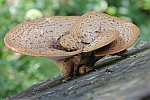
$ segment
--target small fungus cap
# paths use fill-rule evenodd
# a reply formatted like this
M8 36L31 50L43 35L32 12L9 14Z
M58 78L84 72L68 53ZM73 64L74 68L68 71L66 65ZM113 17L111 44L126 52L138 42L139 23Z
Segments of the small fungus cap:
M104 31L99 34L93 42L86 46L83 50L83 52L88 52L96 50L106 45L107 45L112 42L118 38L120 33L116 30L106 30L108 31Z

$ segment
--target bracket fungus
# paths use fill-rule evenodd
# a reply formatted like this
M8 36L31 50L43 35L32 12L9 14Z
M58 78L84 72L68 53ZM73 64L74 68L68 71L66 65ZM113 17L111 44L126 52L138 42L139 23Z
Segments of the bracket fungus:
M125 20L115 17L103 13L95 12L90 12L80 16L54 16L38 19L31 21L26 21L19 24L7 33L4 39L5 45L9 48L16 52L27 55L34 56L38 56L48 58L55 62L65 76L82 74L89 71L94 69L94 65L97 60L96 55L98 58L110 54L114 54L123 51L134 43L140 34L139 28L133 24Z
M61 44L64 47L72 50L76 50L83 49L83 52L87 52L96 50L95 56L104 56L109 54L113 54L124 50L133 44L136 40L140 34L140 32L139 28L135 25L123 19L106 14L97 12L90 12L83 15L74 23L69 32L70 33L66 35L61 38L62 39ZM101 47L105 48L105 50L103 49L101 49ZM72 38L73 40L69 39Z

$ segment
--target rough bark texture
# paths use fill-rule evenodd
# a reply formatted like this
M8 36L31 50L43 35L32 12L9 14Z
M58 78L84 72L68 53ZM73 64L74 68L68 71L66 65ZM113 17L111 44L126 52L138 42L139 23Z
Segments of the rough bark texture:
M149 100L150 96L150 42L140 42L140 43L128 49L129 53L129 55L124 57L116 56L107 56L103 58L96 63L97 70L77 77L76 78L66 77L59 76L41 83L37 84L34 85L29 88L14 95L9 97L8 100L24 99L47 100L117 100L115 99L124 100Z

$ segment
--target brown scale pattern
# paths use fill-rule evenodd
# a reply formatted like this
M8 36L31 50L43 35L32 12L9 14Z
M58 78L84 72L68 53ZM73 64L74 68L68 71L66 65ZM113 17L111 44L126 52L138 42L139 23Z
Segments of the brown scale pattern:
M4 40L7 47L11 48L12 49L17 52L24 54L35 56L49 56L47 57L56 56L68 56L76 54L81 52L81 50L70 52L67 51L63 49L63 48L60 44L60 37L66 34L68 34L70 28L73 24L78 18L78 16L74 17L74 16L67 17L63 16L58 16L54 17L48 17L35 20L31 21L26 21L20 24L15 27L6 35Z
M120 34L118 38L108 46L107 50L100 52L98 52L94 55L99 56L104 56L110 54L116 53L121 51L132 45L136 40L140 34L139 28L133 24L125 20L112 16L102 13L94 12L90 12L83 15L74 23L70 30L69 34L66 34L68 35L61 38L65 38L61 44L66 48L74 50L77 49L82 49L84 48L94 41L100 33L101 34L103 31L108 30L115 30L119 31ZM88 48L94 50L95 50L101 47L101 40L95 40L98 41L98 42L91 44L94 46L90 46L93 48ZM77 41L69 41L65 42L67 39L67 36L69 36L70 36L75 40L79 40ZM104 44L102 45L104 46L108 44L108 43ZM96 46L100 45L99 46L99 47ZM105 41L107 41L106 39ZM77 43L78 42L80 43Z
M84 48L83 52L90 52L96 50L94 49L98 49L110 43L116 39L117 38L118 38L120 33L116 30L107 30L105 31L104 31L99 34L98 35L95 40Z
M140 32L138 28L138 26L137 28L134 24L127 22L123 24L126 24L126 28L123 29L122 32L125 32L121 34L119 38L114 41L104 48L106 49L102 51L103 50L98 51L100 50L96 51L95 55L98 56L104 56L109 54L113 54L124 50L126 49L134 43L140 34Z

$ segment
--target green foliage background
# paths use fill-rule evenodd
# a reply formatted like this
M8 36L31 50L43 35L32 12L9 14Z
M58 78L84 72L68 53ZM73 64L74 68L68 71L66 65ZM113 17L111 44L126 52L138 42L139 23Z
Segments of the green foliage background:
M20 23L25 20L31 20L42 17L46 16L61 15L67 16L72 15L81 15L89 11L94 11L103 12L116 16L123 18L134 23L139 27L141 31L141 35L138 41L149 41L150 39L150 0L0 0L0 99L3 99L24 89L34 84L45 80L52 77L53 76L60 74L60 70L56 67L56 65L49 60L45 58L27 56L18 54L5 47L3 40L6 33L19 23Z

